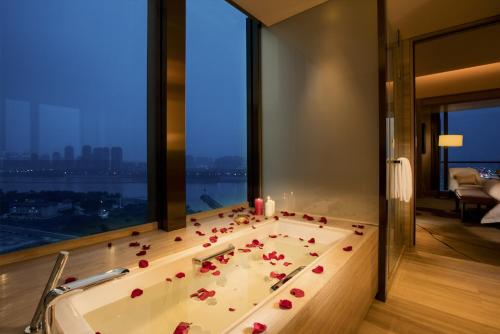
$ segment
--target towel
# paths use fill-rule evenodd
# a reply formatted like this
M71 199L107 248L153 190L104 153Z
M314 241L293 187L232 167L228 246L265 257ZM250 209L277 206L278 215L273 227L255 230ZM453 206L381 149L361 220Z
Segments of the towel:
M412 185L413 180L411 166L410 161L406 158L402 157L397 159L400 163L396 165L395 176L395 189L396 197L400 200L406 202L410 202L413 194L413 183Z

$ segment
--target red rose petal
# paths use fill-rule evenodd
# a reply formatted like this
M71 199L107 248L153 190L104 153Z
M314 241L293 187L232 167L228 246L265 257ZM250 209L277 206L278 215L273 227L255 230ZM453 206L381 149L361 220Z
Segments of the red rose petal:
M195 218L191 218L190 220L191 222L195 222L198 220Z
M175 237L174 241L178 242L183 240L182 239L180 236L176 236L178 237Z
M231 312L234 312L236 310L234 308L230 307L227 309Z
M322 223L326 224L327 222L327 221L326 217L321 217L319 220L320 223Z
M357 228L362 229L364 229L364 225L357 225Z
M186 276L185 273L181 272L178 272L175 276L180 279L184 278Z
M273 271L273 272L270 273L270 277L272 278L276 278L276 279L280 280L286 277L286 274L284 273L277 273Z
M269 235L269 238L277 238L277 235L271 234L273 235Z
M202 246L206 248L211 246L211 243L204 243Z
M142 250L149 250L151 247L151 245L143 245L142 248Z
M190 323L182 322L180 322L175 329L173 333L174 334L187 334L189 331L190 327Z
M202 232L198 230L194 232L196 233L196 234L200 236L205 236L205 233Z
M111 248L112 247L112 243L110 241L107 245L108 248Z
M298 298L300 298L304 297L305 294L303 290L297 288L293 288L292 290L291 288L290 294Z
M212 243L216 243L218 239L218 237L216 236L213 236L209 237L210 242Z
M75 277L67 277L64 282L64 284L67 284L75 281L78 279Z
M301 241L304 241L304 239L299 237L300 242Z
M323 273L324 269L322 266L319 265L313 269L312 268L312 272L317 273L315 274L319 274Z
M193 225L198 227L202 225L198 222L195 222Z
M256 322L253 324L252 333L253 334L260 334L265 332L267 328L267 326L266 325L261 323Z
M319 228L323 228L323 225L319 225Z
M131 242L130 244L129 242L129 247L136 247L140 246L140 243L138 242Z
M342 248L344 249L343 250L347 252L352 251L352 246L347 246Z
M290 300L284 299L285 300L280 300L279 303L279 308L282 309L291 309L292 307L292 302Z
M131 293L131 298L135 298L141 296L143 294L143 290L142 290L138 288L134 289Z
M225 228L220 228L219 232L220 231L222 233L227 233L228 229L224 227Z
M138 264L140 268L145 268L149 266L149 264L147 260L140 260Z
M288 262L284 262L283 264L284 266L288 266L292 264L293 263Z
M244 253L252 252L251 251L251 249L245 248L241 249L243 248L239 248L238 251L240 251Z
M359 231L356 230L355 233L357 235L361 235L359 236L363 235L363 232Z
M211 233L217 233L218 229L215 227L214 228L213 227L211 231L213 232Z
M217 270L211 273L213 274L211 275L215 276L219 276L221 274L219 270Z
M223 218L224 217L224 213L219 213L218 216L219 218Z
M277 222L279 219L279 217L278 216L274 216L274 218Z
M130 234L133 236L137 236L140 235L140 232L138 231L134 231Z
M308 254L314 257L318 257L319 256L318 253L314 252L311 252Z
M172 279L170 278L166 278L167 283L168 282L172 282Z
M144 250L139 251L141 252L136 253L136 256L142 256L146 255L146 251Z
M308 243L313 244L315 243L315 238L312 238L308 240Z

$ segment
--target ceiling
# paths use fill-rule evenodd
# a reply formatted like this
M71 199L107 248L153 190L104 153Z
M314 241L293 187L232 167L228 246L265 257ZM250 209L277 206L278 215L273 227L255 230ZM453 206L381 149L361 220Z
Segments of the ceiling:
M329 0L230 0L230 2L234 4L262 22L265 26L270 26L323 3L327 2Z
M500 62L500 43L494 42L500 38L500 23L472 29L417 43L415 47L415 75L418 76L487 64Z
M399 29L401 38L405 39L437 31L462 24L476 21L488 17L500 14L500 0L387 0L387 18L391 28L395 31Z

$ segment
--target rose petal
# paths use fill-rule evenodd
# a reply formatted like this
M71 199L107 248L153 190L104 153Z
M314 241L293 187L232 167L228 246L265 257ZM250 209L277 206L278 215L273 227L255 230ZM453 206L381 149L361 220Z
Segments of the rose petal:
M344 249L343 250L347 252L352 251L352 246L347 246L342 248Z
M198 230L194 232L196 233L196 234L200 236L205 236L205 233L202 232Z
M292 302L290 300L284 299L285 300L280 300L279 303L279 308L282 309L291 309L292 307Z
M69 276L71 277L67 277L64 282L64 284L67 284L73 282L77 280L77 278L75 277Z
M211 231L213 232L211 233L217 233L218 229L215 227L214 228L213 227Z
M224 217L224 213L219 213L218 216L219 218L223 218Z
M279 219L279 217L278 216L274 216L274 218L277 222Z
M213 236L209 237L210 242L212 243L216 243L218 239L218 237L216 236Z
M361 235L359 236L363 235L363 232L359 231L356 230L355 233L357 235Z
M234 308L230 307L227 309L231 312L234 312L236 310Z
M143 294L143 290L142 290L138 288L137 288L133 290L132 290L131 294L131 298L135 298L141 296Z
M270 277L272 278L276 278L276 279L280 280L286 277L286 274L284 273L277 273L273 271L273 272L270 273Z
M313 269L312 268L312 272L317 273L315 274L319 274L323 273L324 269L323 266L318 265L318 266Z
M238 251L240 251L244 253L252 252L251 251L251 249L245 248L241 249L243 248L239 248Z
M323 225L319 225L319 228L323 228Z
M172 282L172 279L170 278L166 278L167 283L168 282Z
M266 325L261 323L256 322L253 324L252 333L253 334L260 334L266 331L267 327Z
M201 226L201 224L199 222L195 222L193 225L197 227Z
M137 236L140 235L140 232L138 231L134 231L130 234L133 236Z
M211 243L204 243L202 246L206 248L211 246Z
M318 257L319 256L318 253L314 252L311 252L308 254L314 257Z
M112 243L110 241L107 245L108 248L111 248L112 247Z
M181 272L178 272L175 276L180 279L184 278L186 276L185 273Z
M315 238L312 238L308 240L308 243L313 244L315 243Z
M174 334L187 334L189 331L190 327L190 323L182 322L180 322L175 329L173 333Z
M219 276L221 274L219 270L217 270L211 273L213 274L211 275L215 276Z
M284 266L288 266L292 264L293 263L288 262L284 262L283 264Z
M144 250L139 251L141 252L136 253L136 256L142 256L146 255L146 251Z
M129 247L139 247L140 245L140 243L138 242L131 242L130 244L129 242Z
M175 237L174 241L178 242L183 240L182 239L180 236L176 236L178 237Z
M138 264L140 268L145 268L149 266L149 264L147 260L140 260Z
M269 238L277 238L277 235L271 234L273 235L269 235Z
M191 222L195 222L198 220L195 218L191 218L190 220Z
M143 245L142 248L142 250L149 250L151 247L151 245Z
M326 217L321 217L319 220L320 223L322 223L326 224L327 222L327 221Z
M357 225L357 228L362 229L364 229L364 225Z
M293 288L292 290L291 288L290 294L298 298L300 298L304 297L305 294L303 290L297 288Z

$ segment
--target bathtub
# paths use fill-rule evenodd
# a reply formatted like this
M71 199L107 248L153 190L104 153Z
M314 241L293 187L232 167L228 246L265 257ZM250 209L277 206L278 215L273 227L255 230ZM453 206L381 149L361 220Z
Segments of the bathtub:
M340 241L353 234L352 230L326 226L318 229L318 225L281 218L279 221L272 221L256 224L254 228L218 235L217 242L206 248L200 245L151 262L147 268L131 268L131 273L122 278L67 297L55 305L55 320L58 332L66 334L92 334L99 332L104 334L123 333L133 334L152 333L173 333L180 321L192 324L189 333L244 333L255 322L260 320L268 325L268 332L276 332L277 327L273 327L272 322L282 317L291 317L307 299L299 300L288 293L286 298L299 305L292 310L283 311L276 306L286 291L295 286L298 280L302 280L301 287L307 287L311 292L316 291L328 276L316 274L311 271L335 248L340 249ZM205 264L206 270L193 262L193 258L203 258L226 249L232 244L235 248L234 255L228 254L222 258L209 260L213 266ZM271 287L283 277L300 267L304 268L274 292ZM142 289L143 295L131 299L131 292L135 289ZM257 320L254 315L260 313L266 315ZM211 291L208 298L201 289ZM225 265L218 260L228 261ZM268 255L274 251L276 256Z

